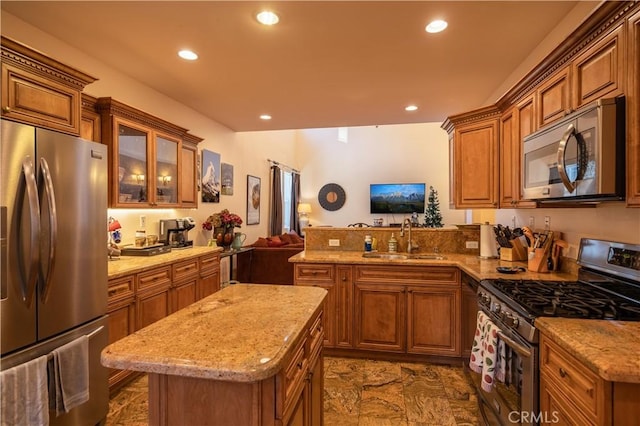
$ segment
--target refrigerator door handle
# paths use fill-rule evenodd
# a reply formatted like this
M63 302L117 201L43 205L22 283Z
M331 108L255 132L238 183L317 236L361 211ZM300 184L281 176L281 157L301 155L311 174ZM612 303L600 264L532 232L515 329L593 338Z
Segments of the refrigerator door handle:
M40 232L40 212L36 178L34 170L34 166L30 156L26 156L22 164L22 170L29 207L30 231L30 245L27 277L26 282L22 281L22 298L26 306L31 306L35 292L38 277L40 258L39 238ZM25 267L24 251L20 250L21 256L19 255L20 270L24 271ZM20 189L17 206L22 206L25 191ZM18 229L22 232L21 225Z
M48 164L45 158L40 158L40 173L43 178L38 180L44 185L44 189L43 193L46 194L49 211L49 252L48 261L45 266L44 258L41 262L41 277L43 284L41 295L41 302L46 303L49 293L51 285L51 281L55 264L55 259L57 244L57 216L55 194L54 188Z

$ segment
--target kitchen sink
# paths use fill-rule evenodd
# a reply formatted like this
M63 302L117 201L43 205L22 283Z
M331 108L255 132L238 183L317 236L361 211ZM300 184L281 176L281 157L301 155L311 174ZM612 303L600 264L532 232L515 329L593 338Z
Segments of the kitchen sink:
M368 258L389 259L406 259L410 258L408 256L404 254L390 253L374 253L366 252L368 253L363 253L363 257Z
M437 254L413 254L391 253L370 253L368 252L363 254L363 258L374 258L378 259L399 260L415 259L424 260L443 260L446 258L444 256Z

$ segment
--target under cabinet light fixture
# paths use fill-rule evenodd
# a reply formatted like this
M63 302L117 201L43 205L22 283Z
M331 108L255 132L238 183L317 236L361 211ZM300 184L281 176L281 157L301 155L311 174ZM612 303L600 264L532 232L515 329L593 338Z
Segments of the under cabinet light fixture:
M448 25L447 21L441 20L435 20L431 22L426 26L425 30L430 33L437 33L442 31L446 29Z
M271 11L266 10L257 14L256 17L257 19L261 24L269 26L277 24L279 22L279 18L277 14Z
M198 59L198 55L194 52L190 50L180 50L177 55L186 60L192 61Z

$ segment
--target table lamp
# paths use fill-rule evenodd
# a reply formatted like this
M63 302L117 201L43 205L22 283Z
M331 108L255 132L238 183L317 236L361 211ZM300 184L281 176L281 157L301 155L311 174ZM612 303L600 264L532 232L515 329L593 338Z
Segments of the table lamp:
M311 213L311 205L308 203L299 203L297 209L299 215L299 219L298 217L301 233L304 237L304 229L309 226L309 219L308 214Z

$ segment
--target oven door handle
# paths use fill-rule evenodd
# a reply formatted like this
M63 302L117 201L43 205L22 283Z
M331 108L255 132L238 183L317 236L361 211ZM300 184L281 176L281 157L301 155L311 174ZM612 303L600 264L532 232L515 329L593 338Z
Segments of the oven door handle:
M500 331L498 331L498 337L503 340L523 358L531 358L531 351L527 348L508 337Z

